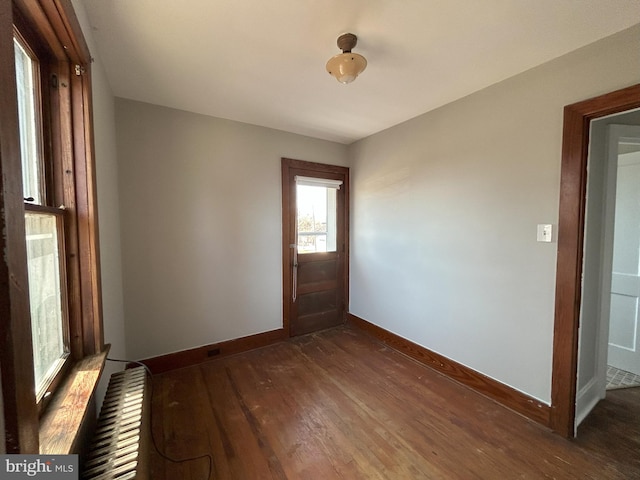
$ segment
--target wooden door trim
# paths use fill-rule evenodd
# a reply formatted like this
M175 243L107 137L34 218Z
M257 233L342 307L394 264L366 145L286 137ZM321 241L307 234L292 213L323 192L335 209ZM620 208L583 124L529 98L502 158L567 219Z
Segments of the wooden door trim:
M558 237L552 377L552 403L550 425L553 430L566 437L573 437L574 433L578 351L578 334L580 313L586 190L590 122L594 119L640 107L640 84L639 84L564 107L564 116Z
M282 194L282 263L283 281L282 286L283 328L287 336L290 337L290 308L289 297L291 290L292 274L289 262L290 247L285 239L292 238L294 231L294 226L290 220L296 216L292 210L289 185L292 178L292 171L299 169L309 170L321 175L339 175L344 176L344 225L344 257L343 290L345 322L349 303L349 213L350 200L349 195L349 168L340 166L318 163L286 158L282 157L281 162Z

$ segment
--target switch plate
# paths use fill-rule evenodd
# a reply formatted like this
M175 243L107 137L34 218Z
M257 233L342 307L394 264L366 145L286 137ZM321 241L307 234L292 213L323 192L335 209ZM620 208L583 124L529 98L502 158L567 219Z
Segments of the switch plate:
M552 224L538 224L537 227L537 242L552 242Z

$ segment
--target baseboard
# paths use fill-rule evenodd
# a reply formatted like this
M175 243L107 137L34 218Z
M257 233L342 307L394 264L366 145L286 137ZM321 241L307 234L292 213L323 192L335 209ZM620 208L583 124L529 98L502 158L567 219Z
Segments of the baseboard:
M226 341L220 342L182 351L141 360L141 362L149 368L153 374L161 373L202 363L211 360L251 350L273 344L283 340L287 338L284 328L270 331Z
M504 406L549 428L551 410L549 406L510 387L428 349L412 342L354 315L349 313L348 318L350 323L375 337L392 348L445 375L496 401Z

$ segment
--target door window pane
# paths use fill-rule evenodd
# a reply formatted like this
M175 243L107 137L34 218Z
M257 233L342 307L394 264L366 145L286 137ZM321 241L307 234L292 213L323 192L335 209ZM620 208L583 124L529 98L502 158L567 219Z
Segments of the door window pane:
M30 307L31 313L35 382L38 402L42 397L49 383L57 373L68 353L64 318L62 282L61 247L59 236L61 218L55 214L27 212L25 218Z
M336 210L337 188L303 185L298 184L296 188L297 196L297 241L299 253L336 252Z

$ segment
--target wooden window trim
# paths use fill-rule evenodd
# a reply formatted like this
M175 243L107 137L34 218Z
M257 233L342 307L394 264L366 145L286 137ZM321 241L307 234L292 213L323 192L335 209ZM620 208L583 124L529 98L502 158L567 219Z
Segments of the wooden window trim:
M75 361L102 352L104 348L101 307L97 209L93 152L90 62L91 58L70 0L14 0L0 3L0 80L5 87L0 92L0 232L0 248L5 254L0 262L0 361L5 425L5 446L7 453L38 453L40 424L34 396L33 366L26 259L24 212L21 171L13 42L14 18L21 17L46 44L54 56L50 69L57 75L60 87L56 104L60 113L52 122L52 154L66 161L54 173L64 186L55 193L57 203L64 204L68 212L67 233L67 272L69 284L72 352ZM76 76L76 65L81 74Z
M38 98L41 109L38 120L41 136L39 148L42 149L39 153L43 161L44 187L43 204L51 204L53 199L50 194L54 191L53 174L53 153L51 149L52 140L51 135L52 130L51 119L51 104L52 100L48 82L52 74L50 69L51 63L50 54L32 27L25 19L19 10L14 9L14 34L19 38L20 42L37 60L40 81Z

